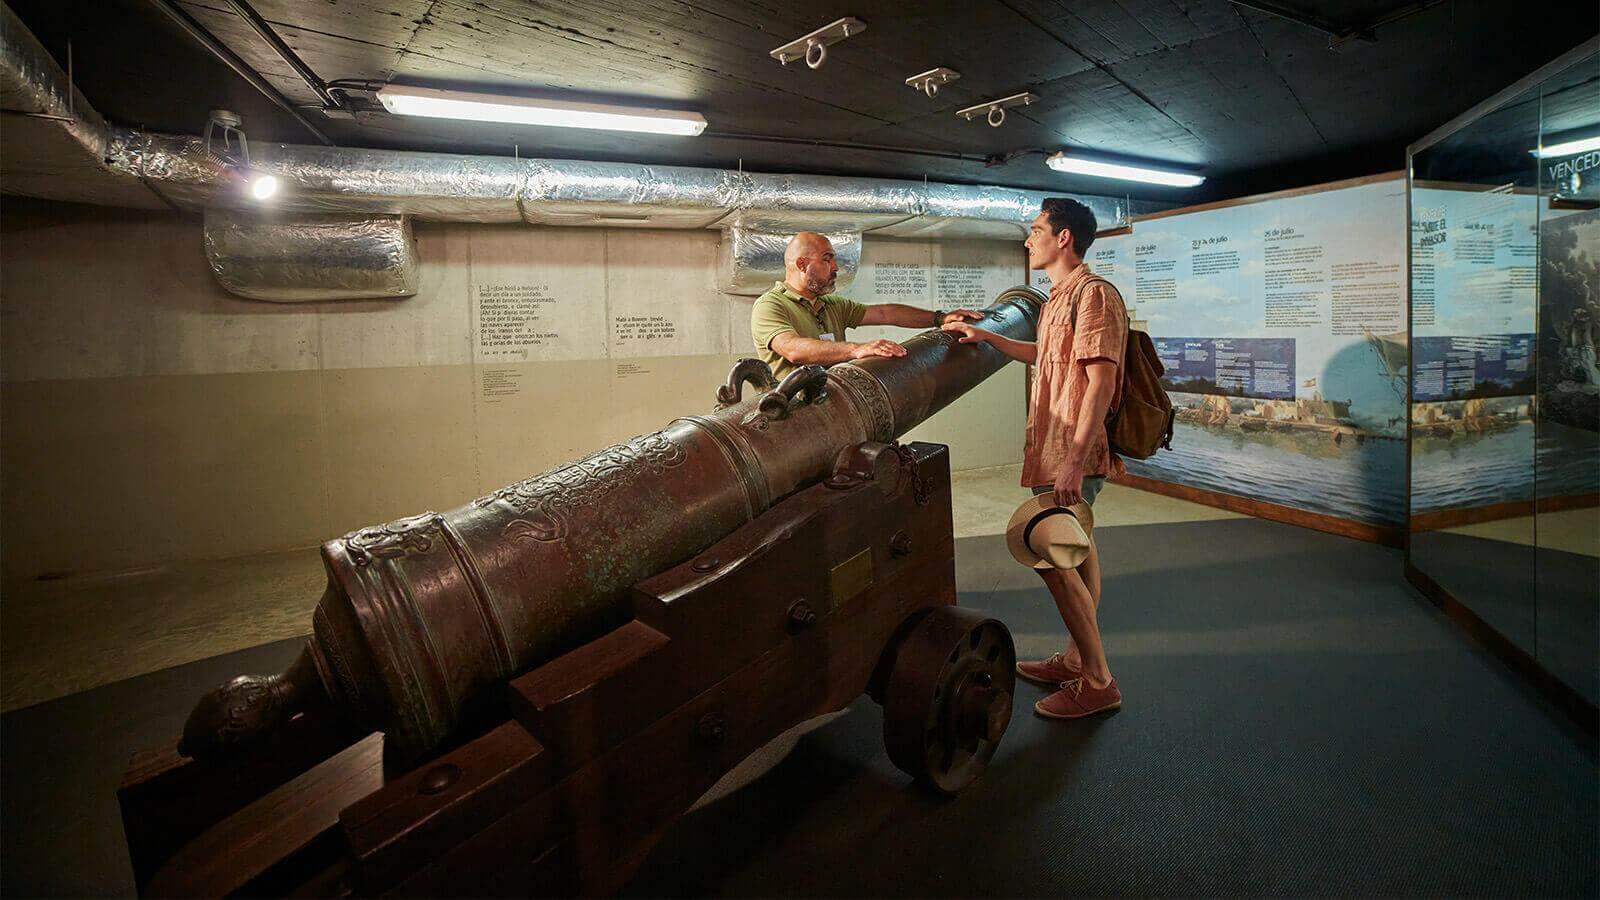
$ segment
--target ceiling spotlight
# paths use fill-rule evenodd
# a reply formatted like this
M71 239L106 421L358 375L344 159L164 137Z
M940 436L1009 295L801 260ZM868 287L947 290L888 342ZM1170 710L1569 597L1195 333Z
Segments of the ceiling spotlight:
M387 111L393 114L434 118L689 136L697 135L705 130L707 122L698 112L564 101L454 91L398 85L386 85L375 93Z
M1204 182L1204 176L1176 171L1104 162L1086 159L1062 151L1049 156L1045 161L1050 168L1062 172L1176 187L1194 187Z
M1566 156L1593 151L1600 150L1600 135L1597 136L1539 147L1528 152L1540 159Z
M267 174L255 176L250 185L250 192L252 197L259 201L265 201L276 195L280 187L279 181L275 176Z
M234 190L245 190L256 201L265 201L277 195L282 185L276 176L255 171L251 161L247 138L242 127L242 119L235 113L225 109L212 109L209 113L204 135L204 150L219 164L220 176Z

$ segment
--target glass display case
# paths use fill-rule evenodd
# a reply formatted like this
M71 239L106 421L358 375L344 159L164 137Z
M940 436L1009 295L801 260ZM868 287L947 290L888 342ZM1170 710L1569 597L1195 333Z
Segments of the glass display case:
M1545 678L1592 709L1600 692L1600 385L1596 354L1600 349L1600 53L1592 40L1410 148L1408 156L1410 354L1408 575L1418 586L1493 633Z

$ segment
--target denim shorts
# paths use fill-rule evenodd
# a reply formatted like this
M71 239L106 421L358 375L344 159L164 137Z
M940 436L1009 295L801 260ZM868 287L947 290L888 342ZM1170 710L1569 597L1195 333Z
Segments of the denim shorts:
M1092 507L1096 497L1106 483L1106 476L1084 476L1081 491L1084 502ZM1034 495L1050 493L1055 489L1053 485L1035 486L1032 490Z

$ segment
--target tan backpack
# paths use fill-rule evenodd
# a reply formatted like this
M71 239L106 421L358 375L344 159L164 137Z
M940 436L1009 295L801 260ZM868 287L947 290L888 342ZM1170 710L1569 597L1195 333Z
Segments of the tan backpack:
M1107 413L1106 426L1111 450L1121 456L1142 459L1150 458L1159 449L1170 449L1175 423L1175 410L1160 381L1164 368L1147 333L1133 330L1124 307L1125 319L1128 323L1126 344L1122 361L1122 403ZM1076 340L1077 303L1083 289L1095 281L1102 281L1115 292L1115 286L1100 276L1089 276L1074 297L1071 318L1073 334Z

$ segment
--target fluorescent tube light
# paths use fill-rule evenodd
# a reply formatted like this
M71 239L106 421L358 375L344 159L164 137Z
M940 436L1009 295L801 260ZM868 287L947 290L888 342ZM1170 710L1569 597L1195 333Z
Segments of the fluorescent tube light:
M706 127L706 120L696 112L609 105L460 92L409 86L387 85L377 92L378 99L391 114L423 117L691 136L700 134Z
M1586 152L1600 150L1600 134L1593 137L1565 142L1541 147L1530 151L1533 156L1540 158L1561 157Z
M1046 158L1046 164L1052 169L1063 172L1178 187L1194 187L1204 182L1205 177L1187 173L1104 162L1085 159L1062 152L1058 152Z

